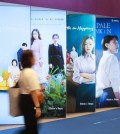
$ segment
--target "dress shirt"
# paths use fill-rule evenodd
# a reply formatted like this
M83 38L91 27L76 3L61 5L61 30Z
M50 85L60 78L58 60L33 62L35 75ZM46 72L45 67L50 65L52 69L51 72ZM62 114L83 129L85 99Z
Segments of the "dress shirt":
M81 77L80 74L81 73L85 73L94 74L95 72L95 55L91 54L89 55L82 56L84 55L82 55L75 59L74 63L73 72L74 70L73 77L73 81L81 84L83 79L82 75Z
M17 67L11 66L9 66L8 69L8 73L9 73L13 76L19 76L20 72L20 69L16 66Z
M119 91L120 83L120 69L118 60L116 56L109 51L104 51L103 54L102 58L100 60L97 72L96 79L96 95L97 97L101 95L103 90L104 89L110 87L112 87L114 92L118 92Z

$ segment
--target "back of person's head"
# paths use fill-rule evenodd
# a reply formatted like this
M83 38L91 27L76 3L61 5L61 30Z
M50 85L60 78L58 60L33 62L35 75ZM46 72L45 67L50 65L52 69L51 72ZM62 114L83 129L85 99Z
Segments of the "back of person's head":
M21 63L23 68L31 68L33 66L32 59L34 56L32 51L30 50L24 50L22 54Z
M74 62L72 57L71 59L70 57L70 61L72 61L72 64Z
M26 43L22 43L22 46L26 46L27 48L27 44Z
M111 43L109 42L114 39L118 40L118 37L115 35L108 35L104 36L104 37L102 41L102 47L104 51L108 50L108 49L105 44L107 43Z

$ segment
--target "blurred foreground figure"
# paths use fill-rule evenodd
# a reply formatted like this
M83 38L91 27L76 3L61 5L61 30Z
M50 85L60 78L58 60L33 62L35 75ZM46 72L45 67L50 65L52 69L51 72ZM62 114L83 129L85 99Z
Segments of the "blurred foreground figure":
M40 86L38 77L36 73L32 68L32 67L35 63L35 59L32 51L30 50L25 50L22 54L21 62L23 69L21 72L19 82L20 89L21 95L20 103L20 107L23 113L25 125L25 129L24 132L20 132L23 134L38 134L37 119L39 116L40 118L41 112L39 98L40 91Z

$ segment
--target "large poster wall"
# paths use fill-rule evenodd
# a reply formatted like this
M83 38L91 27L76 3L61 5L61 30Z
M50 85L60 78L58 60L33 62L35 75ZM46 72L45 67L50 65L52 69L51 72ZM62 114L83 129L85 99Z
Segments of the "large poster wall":
M95 24L96 20L94 15L80 15L72 14L67 16L67 67L66 65L67 70L66 75L67 73L67 112L78 112L95 111L95 71L96 73L95 66L96 63L95 58Z
M44 103L42 106L42 114L43 118L46 117L65 117L66 115L66 59L66 11L54 10L42 10L35 10L29 7L30 6L15 5L0 5L0 19L1 17L0 26L0 40L1 44L0 57L1 64L0 62L0 105L3 106L0 113L0 124L23 124L23 120L22 116L17 117L13 117L10 115L9 102L9 91L8 93L9 88L15 86L15 85L19 79L19 76L21 68L20 60L22 51L28 49L32 49L34 53L36 62L35 66L32 67L37 73L39 77L40 84L45 88L44 94L45 98ZM35 35L37 32L39 35L39 41L34 41ZM56 46L53 44L57 44Z
M120 19L116 18L97 18L96 21L96 62L96 107L102 108L103 107L114 107L119 106L120 103L119 102L120 96L119 98L120 84L120 69L119 65L120 59L119 46L120 28Z
M44 93L45 99L42 108L42 117L66 117L66 113L77 112L91 112L95 111L95 108L110 107L119 106L120 76L120 69L119 65L120 59L119 49L120 25L120 19L116 18L98 18L96 19L95 15L86 14L82 15L78 14L70 14L66 16L66 11L47 9L26 6L20 5L7 5L3 4L5 5L0 5L0 48L1 46L0 55L0 106L2 106L0 113L0 124L23 124L23 120L22 116L16 117L12 117L9 112L9 94L8 92L9 88L15 86L15 85L19 79L20 72L22 68L20 61L22 51L30 48L33 52L35 57L35 64L32 68L37 72L39 79L40 85L45 88Z

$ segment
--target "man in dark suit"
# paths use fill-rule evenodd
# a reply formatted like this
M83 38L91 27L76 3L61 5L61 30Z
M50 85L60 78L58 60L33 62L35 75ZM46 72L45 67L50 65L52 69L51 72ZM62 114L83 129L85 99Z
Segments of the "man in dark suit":
M22 43L22 47L17 51L17 55L19 66L20 71L22 68L21 63L21 59L22 53L25 49L26 51L27 45L26 43Z

